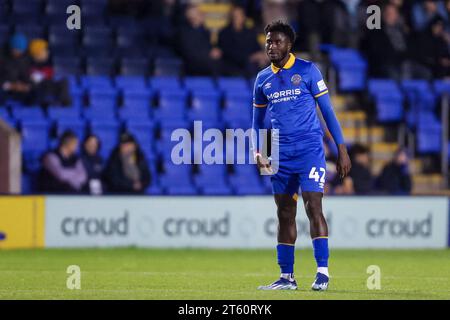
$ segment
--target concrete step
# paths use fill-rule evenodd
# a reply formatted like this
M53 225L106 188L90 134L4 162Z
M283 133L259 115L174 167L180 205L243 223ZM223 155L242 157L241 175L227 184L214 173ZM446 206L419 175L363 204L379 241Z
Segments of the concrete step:
M397 143L378 142L376 143L371 144L371 149L372 159L375 160L383 160L387 161L391 160L394 154L398 147Z
M442 176L439 174L416 174L412 176L413 184L413 194L429 194L438 191L442 190L443 180Z
M384 128L380 127L374 127L370 128L366 127L344 127L342 128L344 136L346 142L352 144L357 142L365 144L383 142L385 133Z

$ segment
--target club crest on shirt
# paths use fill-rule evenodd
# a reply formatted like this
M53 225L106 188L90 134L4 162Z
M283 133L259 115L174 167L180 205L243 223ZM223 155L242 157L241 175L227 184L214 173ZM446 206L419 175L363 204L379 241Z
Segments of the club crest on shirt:
M302 79L302 77L298 74L294 74L291 78L291 82L295 85L299 85Z

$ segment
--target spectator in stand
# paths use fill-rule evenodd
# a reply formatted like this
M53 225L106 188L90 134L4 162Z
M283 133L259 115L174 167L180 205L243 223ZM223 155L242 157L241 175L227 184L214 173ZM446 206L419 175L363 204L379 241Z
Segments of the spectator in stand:
M87 174L82 162L77 154L78 146L78 138L72 131L67 131L62 134L58 146L56 149L45 154L43 158L42 167L40 178L40 188L42 192L57 193L81 193L87 182Z
M384 7L382 15L382 29L368 30L361 43L361 48L368 60L369 70L370 77L389 78L398 80L403 77L404 67L404 63L407 57L408 51L408 38L402 25L397 7L391 4L389 4Z
M250 77L257 73L259 69L268 64L268 60L257 41L257 35L255 29L246 27L246 18L244 8L235 5L231 10L230 15L230 22L228 26L221 30L219 34L218 46L223 53L224 70L224 74L229 75L240 75Z
M409 169L409 159L407 153L404 149L401 148L396 151L393 160L386 164L381 173L378 179L377 183L380 190L385 193L399 195L410 194L412 188L412 184Z
M100 146L100 142L97 136L91 134L86 137L83 143L81 158L84 166L87 172L88 180L88 189L90 194L102 194L103 190L102 181L101 182L104 165L104 161L99 152Z
M41 105L47 106L52 104L57 105L62 105L66 106L71 104L71 100L68 88L68 84L65 79L57 80L53 79L54 71L50 61L49 57L48 42L42 39L35 39L30 42L29 49L30 56L32 61L30 75L32 83L32 88L34 99L34 103Z
M414 30L419 31L423 31L429 24L433 19L439 16L444 20L448 20L446 9L443 1L437 0L420 0L415 3L412 9L412 22Z
M151 177L148 165L144 155L140 149L136 141L133 136L127 133L123 133L120 138L119 146L114 149L109 160L104 173L104 181L109 192L116 193L144 193L145 189L149 186Z
M370 166L369 149L361 144L355 144L351 149L352 164L352 168L349 175L352 180L354 190L355 194L368 194L373 191L374 181L373 177L370 170Z
M181 28L179 32L179 43L178 48L184 60L187 74L194 75L219 75L221 71L221 64L222 52L219 48L212 46L210 33L204 26L204 14L200 10L198 5L189 5L185 12L186 22Z
M450 52L446 37L444 21L441 17L437 16L431 21L425 30L418 34L416 38L416 47L414 51L415 62L421 67L426 70L428 76L423 76L423 78L431 79L432 77L439 78L450 76Z
M30 60L26 53L28 42L27 38L22 34L18 33L13 35L9 41L8 50L0 60L0 103L3 103L7 99L14 99L28 105L32 103L30 72Z

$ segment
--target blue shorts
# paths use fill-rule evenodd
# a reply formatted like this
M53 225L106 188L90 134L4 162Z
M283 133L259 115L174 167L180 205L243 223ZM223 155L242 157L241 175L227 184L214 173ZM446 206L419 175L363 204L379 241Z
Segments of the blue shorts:
M298 194L299 190L307 192L324 192L326 169L326 164L323 146L323 141L321 136L320 139L313 139L306 141L301 149L291 150L284 150L280 147L278 170L271 178L272 186L272 190L274 194L288 194L292 196ZM272 163L277 158L272 157Z

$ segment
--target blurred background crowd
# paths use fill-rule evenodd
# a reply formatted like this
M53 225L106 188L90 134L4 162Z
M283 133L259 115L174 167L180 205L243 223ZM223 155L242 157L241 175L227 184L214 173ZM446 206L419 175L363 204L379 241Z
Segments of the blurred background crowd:
M0 59L0 118L20 132L23 138L23 193L76 193L221 194L270 194L270 183L248 170L235 165L212 170L201 167L179 169L170 163L170 133L173 128L184 127L191 129L192 120L203 120L206 127L227 128L251 126L251 96L254 77L258 71L269 64L264 48L263 26L276 19L288 20L298 33L294 49L297 56L312 60L319 66L330 85L333 103L344 130L354 164L350 176L342 181L335 176L336 150L326 131L327 161L327 194L408 194L446 189L448 163L443 158L445 120L441 115L441 104L445 93L450 91L446 78L450 76L450 1L420 0L238 0L234 1L142 0L0 0L0 41L4 44ZM68 30L66 7L72 4L81 6L81 30ZM372 30L367 27L367 7L374 4L380 8L381 28Z

